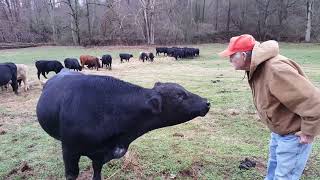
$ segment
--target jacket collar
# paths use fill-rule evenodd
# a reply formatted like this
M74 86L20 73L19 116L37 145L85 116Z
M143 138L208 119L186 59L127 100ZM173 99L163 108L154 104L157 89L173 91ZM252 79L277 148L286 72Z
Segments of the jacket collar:
M252 51L252 56L251 61L249 74L248 78L249 80L252 78L253 74L259 65L264 62L270 59L279 55L279 46L278 42L273 40L270 40L262 43L256 42L254 47Z

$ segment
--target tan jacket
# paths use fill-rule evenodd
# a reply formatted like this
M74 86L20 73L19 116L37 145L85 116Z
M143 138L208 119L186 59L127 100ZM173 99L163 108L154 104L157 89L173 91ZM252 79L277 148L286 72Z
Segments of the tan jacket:
M263 43L256 43L253 50L251 64L248 79L252 91L254 102L260 117L267 125L271 131L281 135L284 135L301 131L305 134L315 136L320 134L320 91L310 82L297 63L279 54L279 47L277 41L267 41Z

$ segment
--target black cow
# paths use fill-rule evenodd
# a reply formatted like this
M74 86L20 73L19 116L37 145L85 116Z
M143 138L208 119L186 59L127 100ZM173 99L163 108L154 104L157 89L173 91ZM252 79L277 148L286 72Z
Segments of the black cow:
M54 71L56 74L60 72L63 67L63 66L60 61L54 60L39 60L35 62L35 65L38 71L37 72L38 79L40 80L40 72L47 80L46 73L47 75L50 71Z
M82 71L82 68L79 62L76 58L67 58L64 60L64 64L66 68L75 70L80 71Z
M112 68L112 59L111 55L106 54L108 55L103 55L101 59L102 63L102 69L104 64L106 65L106 68L109 68L110 71Z
M121 63L123 62L123 59L129 62L129 59L133 57L133 55L131 54L124 53L120 53L119 55Z
M9 63L0 63L0 86L5 86L9 83L10 83L15 94L18 94L18 90L17 73L17 66L13 63L7 62Z
M156 47L156 55L160 55L162 52L165 56L167 53L168 48L166 47Z
M153 53L149 53L149 59L152 63L154 60L154 54Z
M148 53L144 52L140 52L139 60L142 60L143 62L148 60L149 58Z
M101 170L103 165L111 160L124 156L131 142L149 131L160 128L180 124L200 116L205 116L210 107L210 103L205 99L188 91L178 84L172 83L156 83L152 89L145 88L108 76L84 75L78 72L64 71L48 80L44 87L38 102L36 111L38 119L41 126L49 135L62 142L62 150L65 169L65 174L67 179L76 179L79 173L79 168L78 163L81 156L88 156L92 161L94 173L93 179L97 180L101 180Z

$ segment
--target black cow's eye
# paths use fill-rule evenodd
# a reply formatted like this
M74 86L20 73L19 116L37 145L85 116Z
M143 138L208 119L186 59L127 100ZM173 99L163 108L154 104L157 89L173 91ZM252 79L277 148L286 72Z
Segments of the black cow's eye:
M183 100L187 98L187 97L186 93L182 92L181 93L177 93L179 94L177 95L179 100Z

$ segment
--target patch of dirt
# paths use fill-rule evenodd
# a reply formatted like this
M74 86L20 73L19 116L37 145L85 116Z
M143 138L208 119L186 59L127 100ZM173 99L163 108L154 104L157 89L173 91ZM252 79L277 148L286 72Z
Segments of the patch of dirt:
M10 180L12 179L16 179L13 177L17 176L22 178L23 179L29 179L30 176L34 176L34 174L33 170L30 166L26 161L23 161L19 166L11 170L6 177L6 179Z
M231 91L227 90L222 90L220 91L216 92L218 93L231 93Z
M175 133L174 132L173 137L184 137L184 134L180 133Z
M121 169L128 171L133 171L137 178L138 176L140 180L143 176L144 178L143 169L141 165L140 165L138 160L139 158L137 153L131 150L126 153L124 157L124 161L122 166Z
M221 82L220 80L211 80L212 83L216 83Z
M85 170L81 171L77 179L78 180L85 180L92 179L93 175L93 170L91 166L88 166Z
M0 135L3 135L7 133L7 131L3 129L0 129Z
M250 159L256 162L255 170L256 169L258 169L256 170L262 174L265 174L266 173L267 165L267 160L262 158L256 157L251 157Z
M229 109L228 108L227 113L233 116L239 115L240 113L240 111L235 109Z
M27 148L32 148L36 145L34 144L30 144L32 145L27 146Z
M190 167L179 172L178 176L183 177L190 177L195 180L199 179L199 177L203 168L204 168L204 165L200 162L193 162L191 166Z

